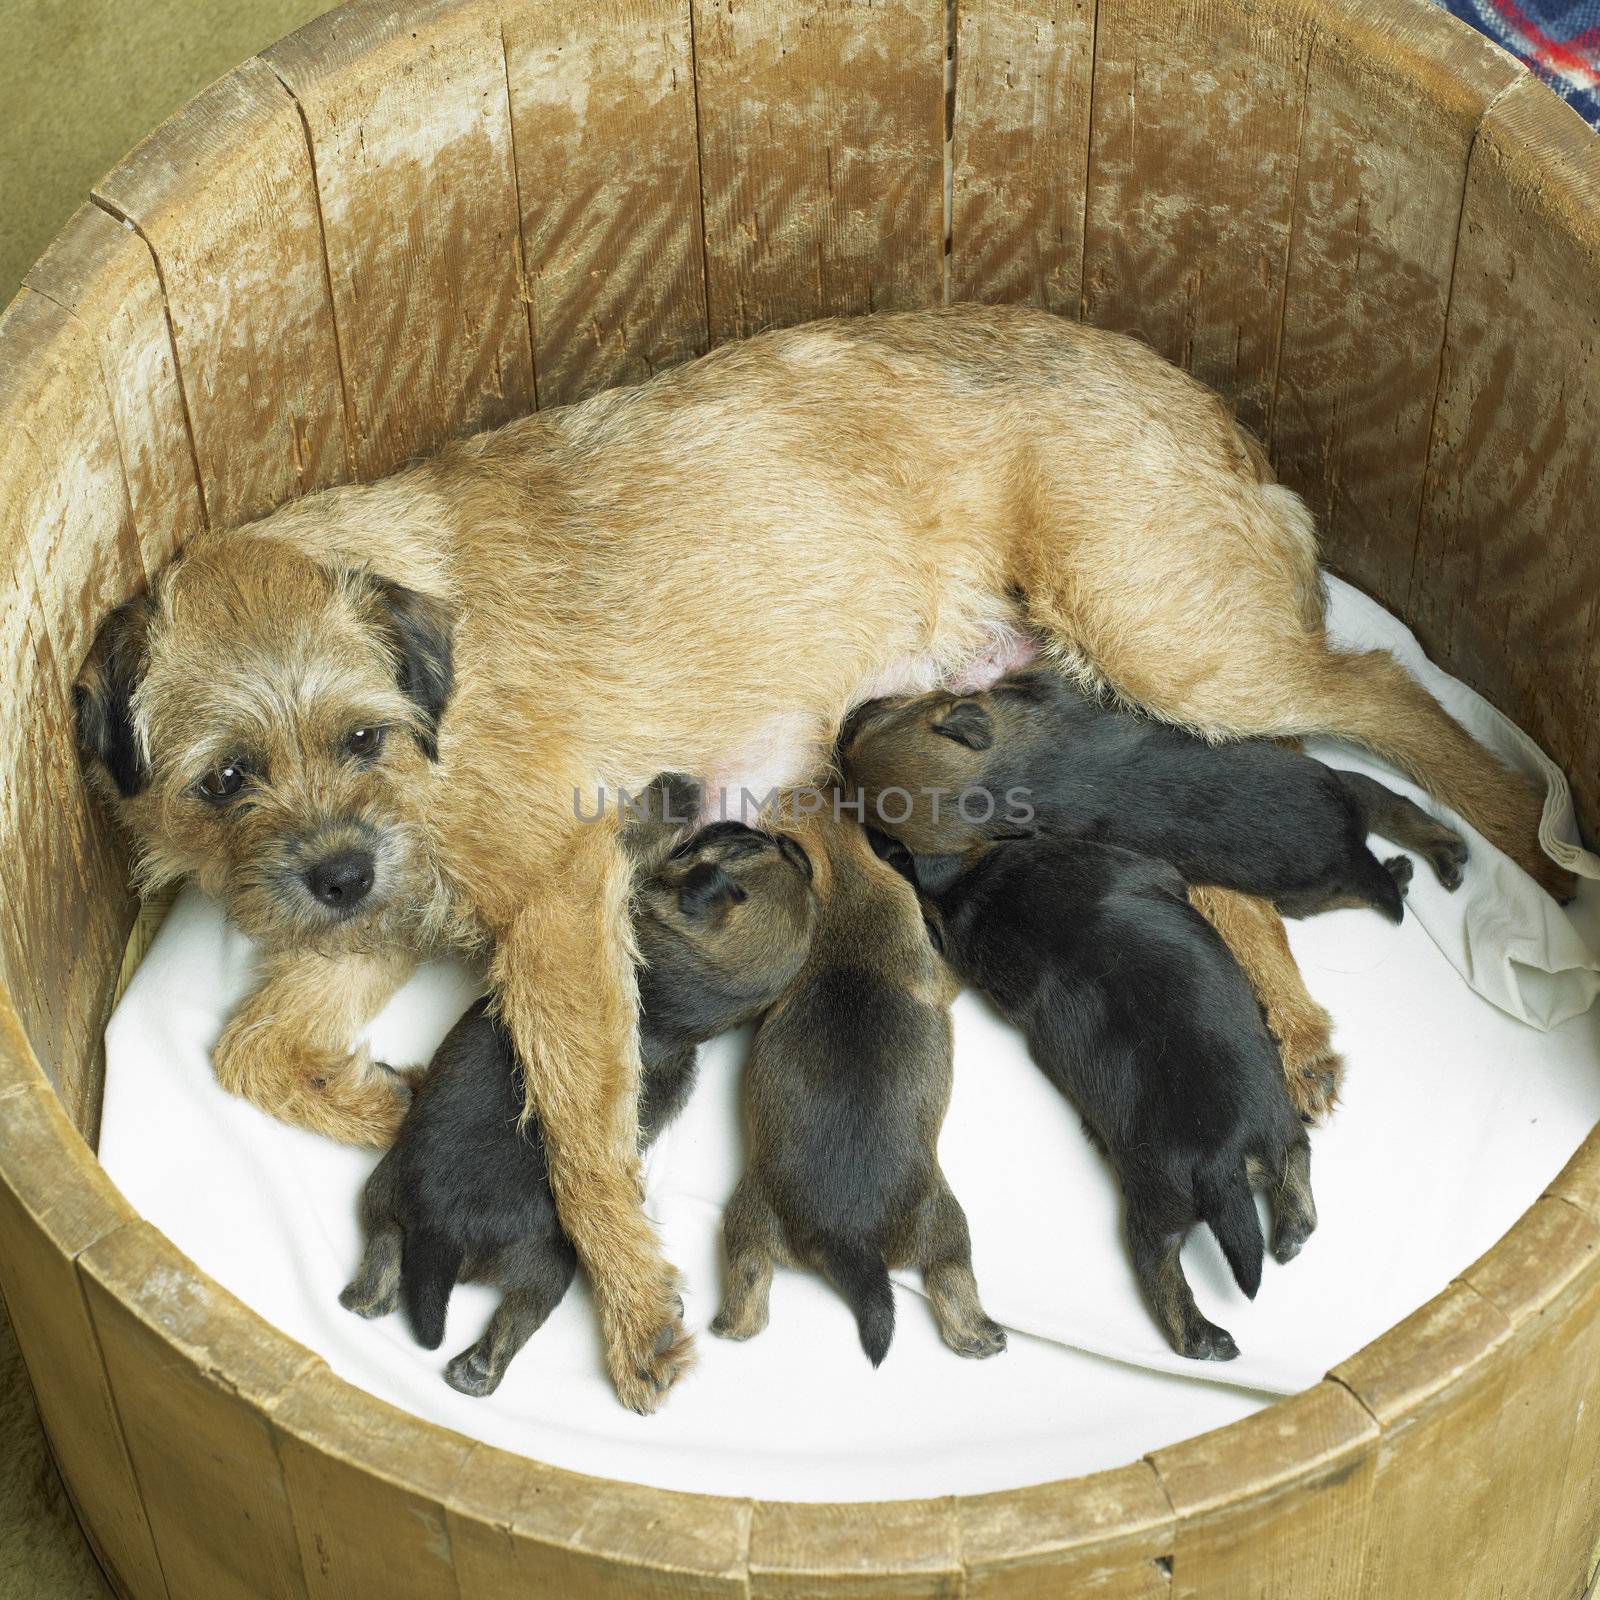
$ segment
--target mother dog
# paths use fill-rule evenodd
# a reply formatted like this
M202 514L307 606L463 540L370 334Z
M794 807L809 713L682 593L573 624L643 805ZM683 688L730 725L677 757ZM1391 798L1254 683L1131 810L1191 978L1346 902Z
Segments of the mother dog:
M394 1080L351 1042L428 949L465 944L493 948L492 984L529 1076L562 1218L594 1281L615 1387L636 1410L653 1410L690 1356L674 1279L640 1206L635 1108L638 1068L627 862L597 792L636 791L661 770L804 781L820 767L844 712L867 696L924 686L984 654L1020 614L1060 662L1158 715L1214 735L1345 735L1399 764L1549 885L1557 878L1535 842L1540 798L1472 741L1387 653L1334 653L1324 639L1313 524L1213 394L1136 343L1031 310L955 308L809 325L731 346L651 381L465 441L383 482L312 495L246 528L199 536L145 598L121 609L104 627L79 682L80 737L138 843L147 882L187 875L221 898L265 950L261 986L232 1019L214 1054L223 1083L288 1117L350 1140L386 1142L400 1115Z

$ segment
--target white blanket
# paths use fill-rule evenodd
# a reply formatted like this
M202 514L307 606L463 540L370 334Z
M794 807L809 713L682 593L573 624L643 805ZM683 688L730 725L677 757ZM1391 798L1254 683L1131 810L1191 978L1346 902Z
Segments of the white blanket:
M1512 1224L1600 1116L1600 1012L1584 1012L1600 980L1583 928L1600 925L1600 885L1587 882L1575 916L1553 907L1515 867L1474 838L1466 889L1448 897L1421 867L1402 927L1354 910L1291 926L1310 989L1333 1010L1350 1068L1342 1111L1313 1137L1313 1179L1323 1224L1297 1262L1268 1268L1254 1305L1233 1287L1209 1234L1196 1233L1184 1257L1204 1311L1235 1334L1243 1354L1231 1365L1184 1363L1169 1352L1143 1310L1121 1247L1115 1182L1016 1040L973 995L956 1003L957 1080L940 1156L971 1221L979 1284L988 1310L1013 1331L1009 1351L985 1363L962 1362L942 1347L911 1277L897 1295L898 1333L882 1370L868 1367L846 1308L824 1284L779 1269L769 1330L745 1346L700 1335L701 1364L656 1418L638 1419L615 1404L600 1367L590 1301L580 1282L488 1400L462 1398L441 1380L445 1359L477 1338L494 1304L491 1290L458 1289L443 1350L418 1350L398 1316L371 1325L341 1310L336 1297L360 1256L355 1197L374 1158L277 1123L216 1087L206 1057L229 1009L250 986L251 948L214 905L190 890L180 898L109 1027L101 1159L132 1204L214 1277L358 1386L458 1431L577 1470L681 1489L799 1499L876 1498L984 1491L1107 1467L1232 1419L1305 1385L1444 1286ZM744 1041L730 1037L705 1049L699 1089L648 1161L649 1206L689 1283L688 1320L703 1330L718 1301L718 1213L739 1171L736 1081ZM1544 759L1468 690L1428 668L1393 618L1336 585L1332 621L1341 640L1391 646L1473 730L1521 760ZM379 1054L396 1061L424 1059L477 988L473 973L436 963L399 995L372 1031ZM1577 849L1565 787L1554 778L1545 822L1569 843L1568 864L1593 879L1600 865ZM1331 747L1325 758L1394 777Z

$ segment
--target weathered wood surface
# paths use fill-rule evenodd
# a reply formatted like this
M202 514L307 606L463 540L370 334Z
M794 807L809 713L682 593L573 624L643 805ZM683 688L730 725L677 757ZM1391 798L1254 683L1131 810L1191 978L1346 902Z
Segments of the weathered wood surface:
M379 477L454 436L499 424L531 409L534 393L530 327L524 296L515 167L499 15L490 0L435 0L398 8L384 0L360 0L327 13L265 52L263 57L293 95L310 140L344 382L350 462L358 478Z
M1098 0L1083 289L1086 320L1138 336L1231 399L1245 425L1262 434L1268 425L1281 331L1285 269L1292 221L1314 10L1297 4L1239 4L1237 0Z
M321 1360L271 1328L176 1253L158 1231L133 1221L85 1250L77 1264L159 1560L175 1600L306 1600L307 1588L271 1412L300 1376Z
M1590 828L1600 826L1600 549L1593 532L1600 466L1600 141L1533 80L1521 80L1502 94L1486 116L1475 147L1462 216L1417 556L1408 597L1401 601L1434 659L1478 688L1534 735L1569 772Z
M197 472L158 271L148 244L130 227L91 202L83 205L25 279L27 288L59 305L88 330L97 347L125 475L130 510L146 576L156 574L187 539L204 525Z
M1095 50L1095 0L957 0L949 293L951 300L1024 301L1075 318L1080 315L1084 258L1085 173L1089 157L1089 118Z
M1407 594L1421 511L1424 470L1469 153L1483 112L1523 70L1487 40L1432 7L1406 6L1342 21L1335 9L1318 15L1310 52L1284 291L1280 350L1267 432L1274 461L1283 480L1308 496L1338 571L1367 590L1392 597Z
M934 304L941 297L943 274L944 43L942 7L927 0L833 0L797 7L748 5L739 0L693 0L709 322L712 343L814 318Z
M144 581L112 417L94 341L85 327L55 303L25 288L0 320L0 554L8 582L0 604L0 671L16 721L0 745L0 857L6 864L4 889L8 986L37 1053L79 1125L91 1131L98 1115L99 1086L95 1073L107 1003L106 962L114 964L131 917L124 856L89 807L78 770L70 700L70 684L102 614Z
M270 67L258 58L232 71L159 128L94 189L98 203L132 223L154 252L165 293L208 518L219 527L263 514L288 498L350 477L339 363L314 177L299 110Z
M120 871L77 787L67 688L95 621L204 521L230 522L528 406L564 402L764 325L942 298L944 25L938 5L848 0L777 10L714 0L613 0L574 18L530 0L360 4L224 78L111 174L36 271L0 331L0 682L8 712L0 793L0 1272L59 1459L119 1583L139 1600L283 1596L953 1595L1434 1600L1577 1595L1600 1527L1600 1134L1508 1237L1444 1294L1304 1396L1115 1472L1003 1494L860 1507L757 1504L590 1480L463 1440L358 1394L220 1290L126 1211L37 1074L42 1058L78 1126L93 1132L101 1029L129 909ZM1419 621L1428 645L1552 744L1600 815L1600 647L1593 540L1600 178L1594 141L1485 45L1424 6L1248 0L959 0L948 292L1038 302L1139 331L1232 396L1326 518L1334 562Z
M533 0L503 0L503 31L540 406L569 404L607 387L634 382L704 351L708 342L695 100L694 57L689 0L599 0L576 11Z
M0 1285L51 1446L78 1509L91 1528L98 1553L123 1591L141 1600L166 1600L167 1591L73 1261L78 1253L132 1219L132 1212L103 1175L34 1065L18 1019L0 995Z

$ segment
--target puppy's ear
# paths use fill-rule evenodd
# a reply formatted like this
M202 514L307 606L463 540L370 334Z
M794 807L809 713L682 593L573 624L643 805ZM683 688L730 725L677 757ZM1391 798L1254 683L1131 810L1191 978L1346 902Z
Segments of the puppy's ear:
M378 576L367 579L377 605L377 626L395 662L398 686L418 707L422 719L415 735L430 761L438 761L437 729L453 689L453 618L447 606L438 599Z
M697 863L685 876L679 889L679 905L684 915L694 918L705 916L722 905L740 903L747 898L746 892L726 872L721 866L710 862Z
M916 887L934 897L945 893L960 875L963 865L963 857L959 854L919 855L913 858Z
M142 791L150 782L151 772L133 723L132 700L147 670L149 634L154 608L148 598L140 597L115 609L101 626L73 689L77 741L85 759L100 762L125 799Z
M935 733L975 751L988 750L994 743L992 723L988 713L977 701L965 700L954 704L931 724Z

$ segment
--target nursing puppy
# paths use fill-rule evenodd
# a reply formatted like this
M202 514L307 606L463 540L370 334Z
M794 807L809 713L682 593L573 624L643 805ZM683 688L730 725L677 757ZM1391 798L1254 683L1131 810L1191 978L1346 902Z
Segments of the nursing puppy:
M939 693L881 701L862 708L845 728L841 757L848 785L864 789L869 819L918 854L955 853L979 840L1026 827L1121 846L1170 862L1186 881L1270 899L1284 915L1299 917L1343 906L1370 906L1399 922L1412 867L1406 856L1381 863L1364 842L1371 831L1422 853L1447 889L1459 887L1467 851L1459 835L1371 779L1338 771L1272 741L1254 740L1214 744L1086 694L1059 673L1046 669L1009 674L984 693L965 697Z
M448 946L493 953L489 979L540 1117L560 1216L594 1282L609 1371L626 1404L653 1409L688 1360L675 1277L639 1204L637 1119L640 1064L628 911L630 870L601 790L636 789L663 770L723 775L764 750L771 782L809 782L824 765L845 711L867 698L941 683L1014 625L1153 714L1215 736L1337 734L1380 749L1555 887L1567 882L1537 847L1542 796L1477 745L1388 654L1333 652L1324 637L1312 520L1214 395L1137 342L1023 307L957 307L778 329L622 389L458 443L386 480L305 496L254 525L198 535L142 598L107 620L77 681L78 732L91 774L135 839L143 884L188 876L221 900L261 947L260 985L228 1023L213 1054L220 1083L280 1116L349 1141L386 1145L405 1110L394 1080L353 1043L422 955Z
M815 862L820 909L812 950L796 981L759 1025L743 1081L748 1147L747 1167L723 1215L728 1282L711 1331L729 1339L747 1339L766 1327L774 1261L816 1270L830 1281L852 1308L863 1348L876 1367L893 1339L894 1308L889 1268L920 1267L942 1338L959 1355L982 1358L1005 1349L1005 1334L979 1304L966 1218L937 1164L936 1144L951 1092L952 1044L948 1007L955 990L928 939L915 894L903 879L875 856L863 830L853 821L818 816L791 824Z
M577 1261L551 1195L543 1134L536 1117L518 1126L524 1102L523 1073L506 1030L479 1000L450 1031L419 1084L394 1146L375 1169L363 1192L360 1212L368 1244L358 1273L339 1298L347 1308L369 1318L387 1314L403 1301L418 1343L435 1350L442 1340L448 1302L457 1281L491 1282L504 1296L481 1339L448 1363L445 1379L464 1394L485 1395L497 1388L510 1362L566 1295ZM644 964L640 981L643 1074L639 1118L641 1149L679 1112L693 1083L697 1044L750 1019L792 982L808 949L815 909L810 864L796 843L732 824L710 827L686 841L640 886L634 925ZM659 850L660 837L639 842L646 853Z
M1263 1243L1251 1187L1265 1183L1274 1207L1273 1253L1280 1262L1295 1256L1316 1226L1306 1134L1285 1090L1277 1053L1244 975L1213 928L1189 903L1179 874L1166 864L1109 845L1043 838L979 846L967 856L917 857L913 868L938 941L951 965L1024 1033L1037 1063L1078 1108L1088 1130L1117 1171L1125 1198L1127 1240L1142 1293L1173 1349L1187 1358L1229 1360L1239 1353L1233 1337L1201 1315L1182 1270L1179 1254L1190 1227L1203 1220L1217 1237L1240 1288L1253 1299L1261 1278Z

